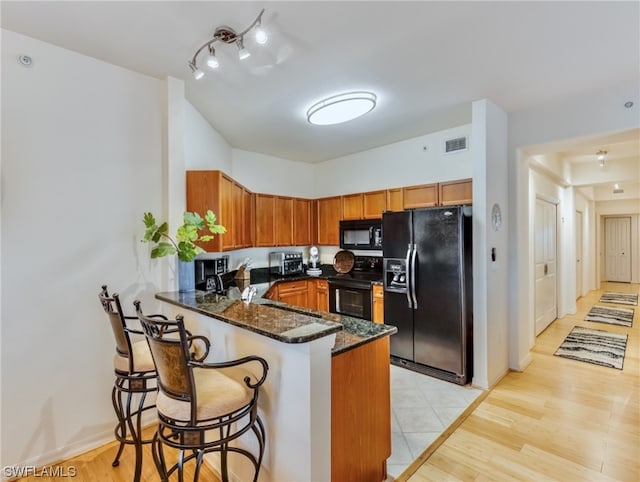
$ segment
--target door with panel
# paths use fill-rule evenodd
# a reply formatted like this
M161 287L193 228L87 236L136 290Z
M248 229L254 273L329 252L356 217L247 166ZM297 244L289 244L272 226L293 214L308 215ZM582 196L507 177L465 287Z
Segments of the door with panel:
M622 282L631 282L631 258L630 254L631 244L631 217L606 217L605 222L605 272L607 281Z
M534 268L535 282L535 333L537 337L547 326L557 318L557 297L556 240L557 227L556 212L556 204L540 199L536 199L534 232L535 242L535 264Z

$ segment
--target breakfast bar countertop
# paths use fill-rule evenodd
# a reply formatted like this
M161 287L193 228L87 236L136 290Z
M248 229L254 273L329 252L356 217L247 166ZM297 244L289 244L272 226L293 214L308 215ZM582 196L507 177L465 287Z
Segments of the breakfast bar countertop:
M296 307L259 297L254 299L248 304L240 299L240 291L236 288L231 288L226 296L200 291L181 293L176 291L156 293L155 297L160 300L231 324L284 343L304 343L336 333L336 340L332 352L332 356L339 354L379 338L391 335L398 331L395 327L346 316Z

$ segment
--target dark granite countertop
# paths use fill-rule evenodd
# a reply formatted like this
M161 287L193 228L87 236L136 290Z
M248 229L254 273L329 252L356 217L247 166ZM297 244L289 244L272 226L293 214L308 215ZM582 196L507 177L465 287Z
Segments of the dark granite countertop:
M197 291L187 293L171 292L156 293L156 298L180 307L206 315L285 343L306 343L336 332L336 340L332 352L334 356L379 338L391 335L398 331L395 327L346 316L296 307L262 298L256 298L248 305L240 299L240 291L234 286L225 296ZM314 278L305 276L287 277L286 280ZM273 280L262 290L262 295L277 280Z

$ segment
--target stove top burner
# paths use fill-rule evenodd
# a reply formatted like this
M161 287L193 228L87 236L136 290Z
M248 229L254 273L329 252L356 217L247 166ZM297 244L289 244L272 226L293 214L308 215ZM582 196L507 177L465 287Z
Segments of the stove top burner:
M370 288L373 282L382 282L383 278L382 271L382 258L373 256L355 256L354 267L349 273L337 274L328 277L329 281L335 284L340 284L365 288Z

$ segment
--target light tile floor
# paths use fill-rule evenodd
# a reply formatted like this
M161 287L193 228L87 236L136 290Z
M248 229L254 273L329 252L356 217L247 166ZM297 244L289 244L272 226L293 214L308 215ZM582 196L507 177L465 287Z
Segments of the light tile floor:
M445 431L482 392L469 386L464 387L392 365L391 364L392 452L391 456L387 461L387 470L389 475L397 477L434 441Z

